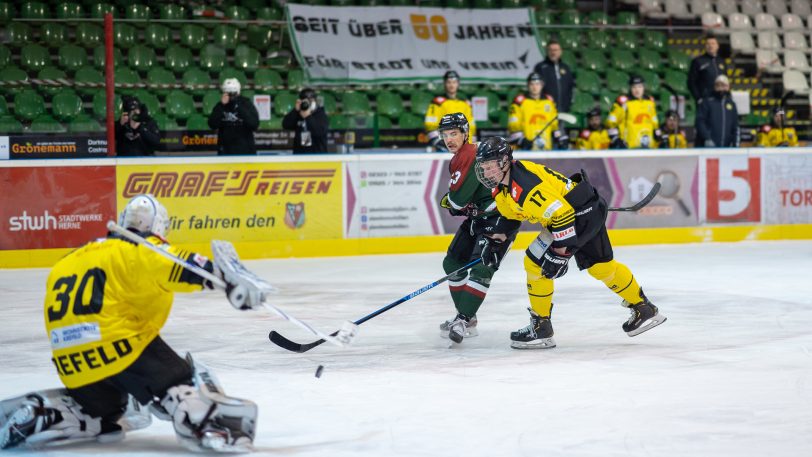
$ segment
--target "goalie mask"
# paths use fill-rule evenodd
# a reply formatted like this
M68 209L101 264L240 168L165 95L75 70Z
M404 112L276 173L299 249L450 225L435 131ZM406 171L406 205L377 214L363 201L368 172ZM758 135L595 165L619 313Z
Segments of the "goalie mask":
M506 140L501 137L490 137L477 144L476 163L475 168L477 179L486 187L490 189L496 188L504 178L507 173L507 167L509 167L512 159L512 149Z
M141 233L151 233L164 239L169 230L170 224L168 213L165 207L150 194L142 194L134 197L129 201L120 215L118 224L125 228L134 230Z

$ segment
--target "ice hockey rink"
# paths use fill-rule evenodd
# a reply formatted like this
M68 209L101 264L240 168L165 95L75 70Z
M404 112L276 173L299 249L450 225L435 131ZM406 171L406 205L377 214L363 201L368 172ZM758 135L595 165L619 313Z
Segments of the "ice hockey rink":
M308 342L316 338L262 310L239 313L218 292L179 295L163 336L179 353L189 351L213 368L229 395L254 400L260 408L255 454L278 456L753 456L812 456L812 241L777 241L617 247L615 257L629 265L649 296L668 319L662 326L631 339L619 327L629 314L603 285L573 267L557 284L553 320L558 347L551 350L520 351L509 348L508 332L528 323L521 251L512 251L495 277L489 296L479 313L479 335L450 350L439 336L438 324L455 314L445 283L363 324L353 346L344 349L325 344L303 354L289 353L267 341L272 328L295 341ZM440 253L428 254L248 261L247 265L279 287L273 303L326 332L365 315L443 276ZM4 327L0 335L0 398L58 385L42 320L42 298L47 269L0 270ZM52 456L109 455L155 456L188 454L176 441L170 424L155 420L150 428L129 434L122 443L54 448L40 454ZM320 379L313 375L318 364L326 366Z

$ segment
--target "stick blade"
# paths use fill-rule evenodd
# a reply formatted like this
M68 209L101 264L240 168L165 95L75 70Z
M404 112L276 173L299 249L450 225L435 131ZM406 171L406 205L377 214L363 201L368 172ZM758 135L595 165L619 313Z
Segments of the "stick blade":
M278 346L291 352L301 353L306 352L315 347L325 342L325 340L321 339L311 343L301 344L294 342L288 339L275 331L271 331L269 334L269 340Z

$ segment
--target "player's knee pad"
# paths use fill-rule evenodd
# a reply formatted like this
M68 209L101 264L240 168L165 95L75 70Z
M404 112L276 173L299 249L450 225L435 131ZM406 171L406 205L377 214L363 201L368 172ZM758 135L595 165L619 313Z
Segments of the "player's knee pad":
M615 276L618 263L613 260L608 262L597 263L587 269L588 273L594 278L603 282L608 282L613 280Z
M101 418L95 418L81 413L81 408L67 393L65 389L49 389L44 391L34 392L0 402L0 448L9 448L21 445L36 447L45 447L91 440L109 442L123 439L123 431L116 425L103 426Z
M496 271L481 264L477 264L477 265L470 269L470 280L489 287L492 278L495 272Z
M528 256L524 256L524 268L526 272L528 281L535 280L539 279L543 277L540 265Z
M444 271L448 274L460 268L466 264L466 262L462 262L448 255L443 259L443 265ZM466 278L468 274L468 271L463 271L449 278L450 282L460 281Z

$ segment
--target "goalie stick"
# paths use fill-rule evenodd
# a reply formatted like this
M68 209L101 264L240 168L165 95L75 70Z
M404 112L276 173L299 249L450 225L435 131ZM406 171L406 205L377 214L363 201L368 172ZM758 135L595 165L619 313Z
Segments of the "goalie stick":
M607 211L630 212L634 212L640 210L653 200L659 191L661 186L660 182L656 182L652 187L652 188L646 196L634 205L626 207L609 207Z
M135 233L109 220L107 224L107 230L118 234L137 244L142 245L211 282L215 287L225 290L227 285L223 279L192 263L188 262L157 246ZM278 308L266 302L263 297L262 303L264 307L282 318L304 329L313 334L322 338L321 342L328 341L338 346L346 346L355 335L354 328L347 328L346 324L341 330L328 335L314 328L308 324L290 315ZM237 258L233 246L230 242L214 240L212 244L212 251L218 250L229 254L231 250L234 255L229 257L229 263L233 265L240 264L234 270L251 273L249 278L260 284L264 283L264 288L266 292L274 290L272 286L246 269Z
M455 275L472 267L481 262L481 257L435 281L414 291L411 293L351 323L356 326L361 324L413 298L431 289L444 282ZM270 341L282 348L292 352L302 353L308 351L326 342L322 339L309 343L300 344L290 340L275 331L271 331L269 334ZM338 334L341 330L332 333L331 336Z

